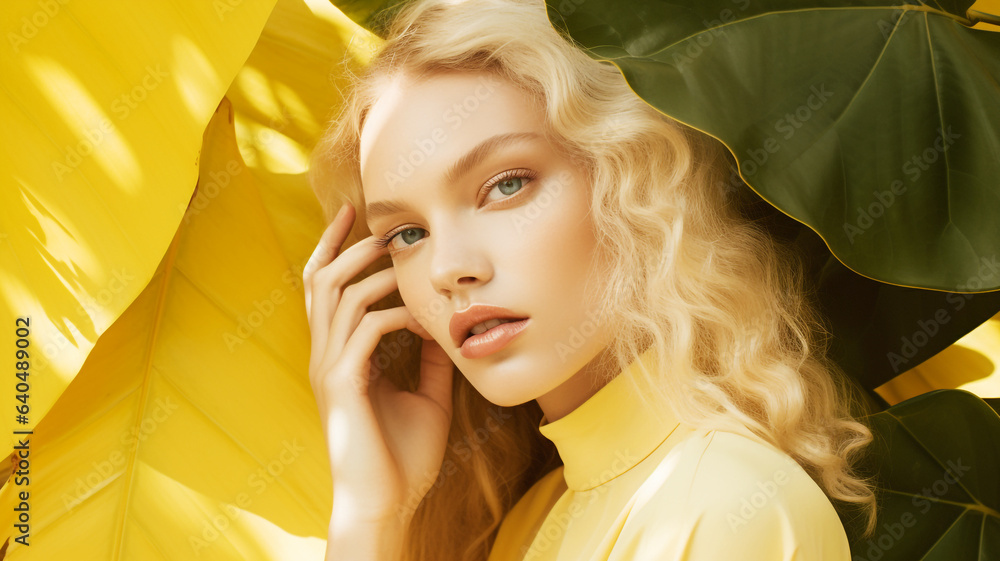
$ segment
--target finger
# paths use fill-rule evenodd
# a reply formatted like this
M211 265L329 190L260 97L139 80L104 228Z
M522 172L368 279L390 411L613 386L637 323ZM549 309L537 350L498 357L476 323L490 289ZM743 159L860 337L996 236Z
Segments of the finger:
M365 314L337 357L335 363L339 367L324 369L332 374L332 378L317 381L328 395L343 395L339 392L349 391L352 398L367 398L371 372L369 360L383 335L406 327L412 321L412 314L404 307L400 306L384 310L376 310ZM327 352L326 357L334 356Z
M357 327L362 318L367 312L367 308L393 292L397 289L397 279L394 268L390 267L374 274L346 288L341 295L331 324L329 336L330 340L326 347L327 352L340 353L348 339Z
M407 328L408 329L416 334L420 337L425 340L433 340L433 336L414 318L412 325L408 325Z
M305 266L302 273L304 285L306 311L310 313L311 296L310 292L312 275L318 270L333 261L340 251L342 245L350 231L354 218L354 209L350 202L345 202L336 216L326 228Z
M312 351L311 355L313 359L318 359L327 345L332 320L339 306L346 284L358 275L380 255L386 253L387 249L376 246L374 242L374 236L369 236L343 251L333 262L312 274L312 294L311 311L309 319L311 334Z

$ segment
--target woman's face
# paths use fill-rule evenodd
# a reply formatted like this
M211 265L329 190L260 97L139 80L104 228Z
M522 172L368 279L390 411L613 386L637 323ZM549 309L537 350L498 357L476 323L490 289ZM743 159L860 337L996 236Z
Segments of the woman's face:
M390 83L369 113L361 136L360 158L367 224L376 239L392 236L389 247L404 305L446 352L483 397L498 405L511 406L537 399L550 420L563 416L592 395L593 361L611 342L603 320L596 316L602 287L594 228L589 216L590 198L584 166L565 157L543 136L544 111L511 83L480 73L445 73L414 82L397 78ZM502 348L481 356L466 357L449 330L453 314L477 304L501 306L528 320L520 332ZM376 212L392 200L400 207L388 213Z

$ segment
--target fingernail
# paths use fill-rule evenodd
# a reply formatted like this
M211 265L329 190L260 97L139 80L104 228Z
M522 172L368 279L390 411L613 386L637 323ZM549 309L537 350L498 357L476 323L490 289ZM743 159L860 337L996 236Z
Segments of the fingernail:
M338 221L345 213L347 209L347 203L344 203L340 208L336 216L335 215L334 221Z

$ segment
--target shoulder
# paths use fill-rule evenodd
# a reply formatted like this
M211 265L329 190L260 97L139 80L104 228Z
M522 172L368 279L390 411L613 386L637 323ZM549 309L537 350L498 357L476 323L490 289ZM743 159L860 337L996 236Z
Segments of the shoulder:
M563 473L564 467L560 465L549 472L532 485L511 509L510 513L523 516L532 513L536 513L543 517L555 502L567 489Z
M653 548L656 555L685 552L689 560L728 558L811 561L850 559L846 534L831 501L804 469L787 454L753 435L717 430L694 430L665 456L637 495L635 507L630 515L637 530L643 526L654 526L663 531L658 539L650 539L649 533L634 547Z
M503 518L496 538L489 559L515 559L523 555L522 549L526 548L537 532L550 510L567 489L563 474L563 466L559 466L548 473L532 485Z

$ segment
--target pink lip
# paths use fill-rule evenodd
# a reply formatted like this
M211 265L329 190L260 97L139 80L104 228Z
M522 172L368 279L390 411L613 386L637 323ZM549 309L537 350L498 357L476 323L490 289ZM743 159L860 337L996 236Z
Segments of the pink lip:
M482 358L502 349L508 345L515 337L521 333L531 320L527 318L519 321L503 323L480 334L471 336L464 341L460 349L462 356L468 359Z
M484 304L473 304L464 310L454 313L449 323L449 331L456 347L461 347L474 326L492 319L499 319L522 320L528 318L528 315L499 306Z

